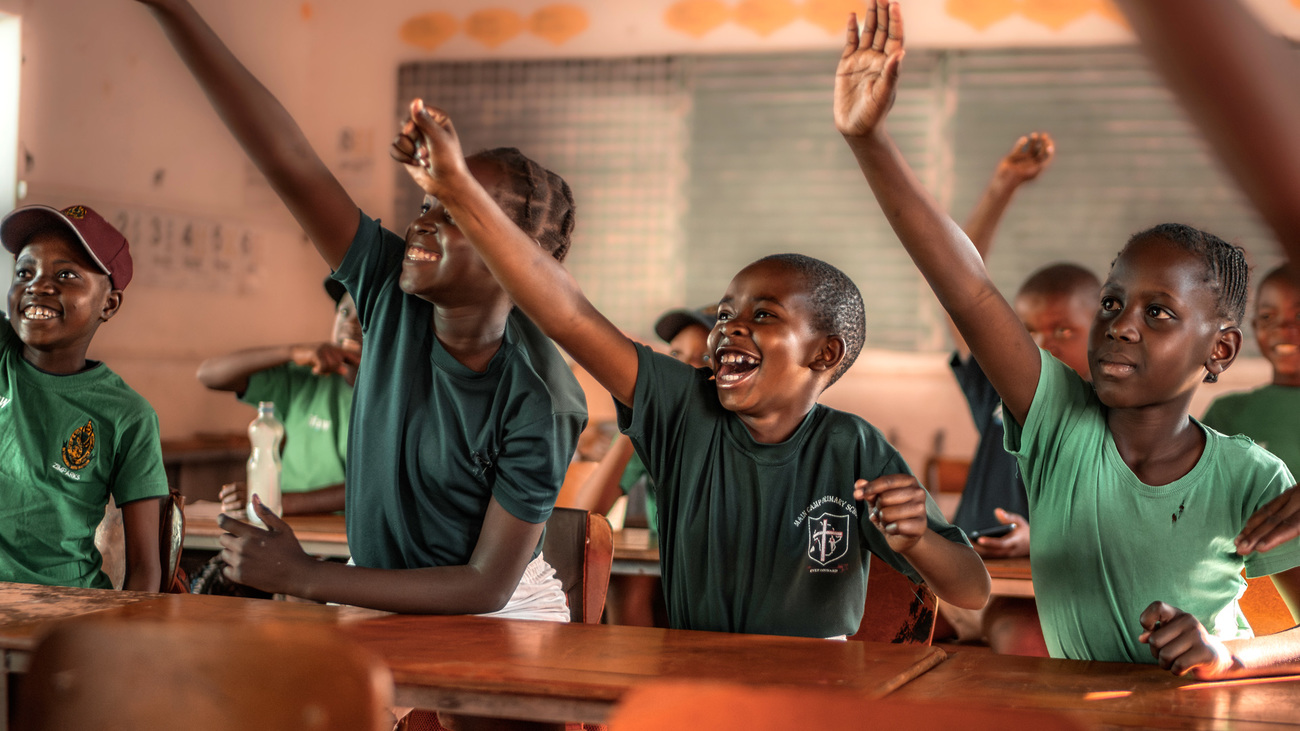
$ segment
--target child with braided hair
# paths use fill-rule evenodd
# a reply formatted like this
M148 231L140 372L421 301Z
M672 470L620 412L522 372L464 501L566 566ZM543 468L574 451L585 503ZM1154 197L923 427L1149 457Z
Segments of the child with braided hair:
M884 129L904 52L902 15L898 3L878 0L861 33L852 17L835 82L834 117L888 220L1003 399L1007 448L1019 458L1029 498L1032 566L1040 619L1052 656L1104 661L1155 662L1176 673L1215 679L1300 671L1300 627L1255 639L1238 606L1243 565L1249 576L1270 575L1295 615L1300 607L1300 540L1292 540L1261 554L1239 540L1251 516L1295 483L1283 462L1245 438L1223 436L1192 419L1187 409L1199 382L1216 380L1239 353L1249 274L1242 250L1212 235L1181 224L1163 224L1134 235L1119 252L1103 285L1087 348L1092 385L1037 346L991 281L974 246L924 190Z
M186 0L144 0L224 121L271 184L354 299L367 347L359 362L348 441L346 508L348 542L355 565L316 561L302 551L289 526L263 507L255 505L266 531L222 515L222 554L227 578L270 592L407 613L482 614L566 621L570 614L558 581L540 553L542 534L587 416L583 392L559 352L513 304L440 201L429 196L402 238L362 213L313 150L287 111L235 58ZM574 225L573 198L564 181L511 148L472 155L468 168L512 220L557 261L566 255Z

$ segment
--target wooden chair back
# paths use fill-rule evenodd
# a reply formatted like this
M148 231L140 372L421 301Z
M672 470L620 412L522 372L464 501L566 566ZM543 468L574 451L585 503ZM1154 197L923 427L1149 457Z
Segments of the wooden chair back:
M867 591L863 617L857 632L848 639L877 642L928 645L932 642L937 608L937 597L927 586L913 583L910 578L899 572L873 554L870 558Z
M601 515L571 508L555 508L547 522L542 554L555 570L567 597L572 621L576 622L599 623L603 612L613 554L612 530L608 521Z
M963 493L970 466L969 460L944 457L936 454L927 459L922 481L929 491L933 493Z
M381 661L329 629L267 622L236 625L91 619L60 624L35 649L15 707L15 727L21 731L55 731L78 728L117 730L184 728L188 731L219 731L251 729L286 731L355 731L391 729L392 677Z
M159 524L159 558L162 577L158 591L165 593L188 593L188 582L180 566L185 528L184 498L176 487L171 487L169 494L159 500L160 517ZM121 510L110 497L104 516L95 532L95 544L103 559L103 570L113 583L114 588L120 589L124 584L126 561L124 528Z
M884 699L872 700L844 691L827 691L774 687L759 687L714 683L646 683L624 697L609 720L609 731L660 731L664 729L708 729L712 731L786 731L790 729L831 728L908 729L912 731L1005 731L1016 728L1032 728L1036 731L1077 731L1085 726L1066 717L1046 711L981 708L959 703L908 703Z
M1247 579L1248 586L1239 603L1242 611L1256 635L1273 634L1296 626L1297 622L1273 583L1270 576Z

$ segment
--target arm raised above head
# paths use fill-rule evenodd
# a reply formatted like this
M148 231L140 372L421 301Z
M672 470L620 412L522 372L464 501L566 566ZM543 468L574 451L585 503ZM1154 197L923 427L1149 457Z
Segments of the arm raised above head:
M887 219L1016 420L1023 424L1037 387L1040 368L1040 353L1019 319L989 278L981 257L964 232L944 213L922 186L885 131L883 122L894 100L899 67L904 54L902 15L898 3L877 0L874 14L869 11L864 29L860 33L855 18L850 18L845 49L836 72L834 114L837 129L843 134Z
M470 172L449 117L440 110L425 107L420 99L411 103L411 115L392 145L391 156L404 165L416 183L445 206L456 227L470 240L499 283L522 310L548 337L552 338L621 403L631 406L638 368L635 344L610 322L588 300L566 268L515 224Z
M186 0L138 0L149 7L177 51L227 126L288 208L330 267L336 269L343 259L360 223L360 213L355 203L311 147L307 139L285 108L239 61Z
M1117 0L1152 60L1260 214L1266 220L1292 260L1300 260L1300 62L1282 40L1274 36L1236 0Z

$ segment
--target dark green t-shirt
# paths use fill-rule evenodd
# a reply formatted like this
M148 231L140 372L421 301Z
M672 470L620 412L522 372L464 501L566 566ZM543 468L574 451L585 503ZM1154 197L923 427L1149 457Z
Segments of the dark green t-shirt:
M633 409L618 404L619 426L630 438L653 479L658 501L662 579L670 622L673 628L831 638L856 632L863 615L870 551L918 582L920 576L869 521L867 504L853 499L854 481L910 471L903 459L875 428L859 417L817 404L790 438L779 444L756 443L738 417L721 406L708 369L696 369L638 344L638 370ZM965 543L964 534L944 521L933 501L928 501L929 526L948 540Z
M405 241L364 215L348 253L335 275L354 297L366 344L355 387L348 450L346 508L348 540L353 559L360 566L395 569L467 564L474 549L490 499L495 498L509 514L532 524L548 519L586 420L585 399L580 385L554 345L517 308L509 316L502 345L483 373L474 372L454 359L440 344L431 328L433 304L402 292L398 286Z
M21 357L22 343L6 318L0 317L0 581L112 589L112 583L102 570L102 558L94 543L95 528L102 521L110 493L118 505L169 493L161 451L157 416L150 404L101 362L78 374L56 375L40 371Z
M289 363L253 374L249 379L247 388L239 399L253 405L263 401L274 402L276 415L285 427L285 442L283 447L281 487L284 492L302 492L343 483L345 478L346 449L353 390L344 377L338 374L314 375L310 367Z

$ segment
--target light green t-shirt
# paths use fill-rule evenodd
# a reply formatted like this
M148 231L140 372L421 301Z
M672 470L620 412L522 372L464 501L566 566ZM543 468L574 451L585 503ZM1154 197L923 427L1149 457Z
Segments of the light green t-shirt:
M1246 586L1240 575L1244 565L1248 577L1272 574L1300 565L1300 538L1263 554L1239 557L1232 542L1252 513L1294 483L1281 460L1242 437L1226 437L1207 427L1204 454L1188 474L1165 486L1142 484L1122 460L1106 424L1106 411L1089 383L1044 350L1040 380L1023 428L1010 419L1005 422L1006 446L1019 460L1028 494L1032 532L1030 557L1039 616L1051 656L1098 661L1155 662L1147 645L1139 644L1140 615L1153 601L1163 601L1195 616L1210 632L1222 638L1249 637L1252 633L1236 602Z
M1227 394L1213 401L1202 420L1203 423L1225 434L1241 434L1251 438L1257 444L1281 458L1287 465L1293 476L1300 472L1300 387L1268 385L1250 392Z
M285 441L283 448L281 487L284 492L302 492L344 483L347 437L354 388L339 374L314 375L309 367L287 364L253 374L249 379L247 389L239 399L254 406L261 401L275 402L275 415L284 423Z
M0 581L112 589L112 583L102 570L102 557L94 545L94 535L111 493L118 505L169 493L162 459L157 416L148 402L101 362L78 374L56 375L40 371L21 357L22 344L7 319L0 318Z

